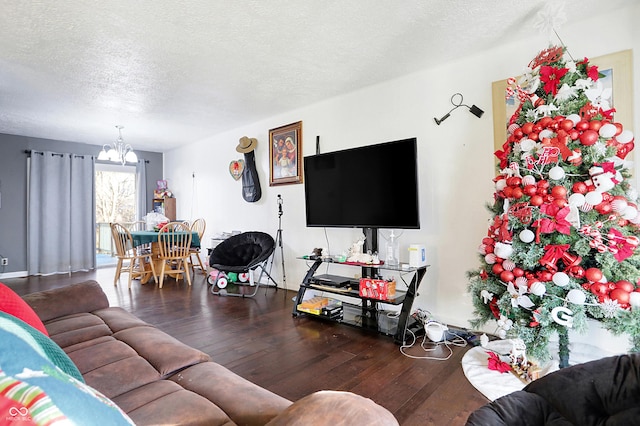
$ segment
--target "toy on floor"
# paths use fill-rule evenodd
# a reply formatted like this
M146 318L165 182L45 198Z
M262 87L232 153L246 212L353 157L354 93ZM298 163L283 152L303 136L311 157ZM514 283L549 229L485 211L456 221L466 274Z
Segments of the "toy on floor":
M210 285L216 286L221 289L226 288L228 284L236 282L245 283L249 281L249 276L247 272L243 273L239 273L231 272L227 273L220 271L216 269L212 269L209 274L207 281Z

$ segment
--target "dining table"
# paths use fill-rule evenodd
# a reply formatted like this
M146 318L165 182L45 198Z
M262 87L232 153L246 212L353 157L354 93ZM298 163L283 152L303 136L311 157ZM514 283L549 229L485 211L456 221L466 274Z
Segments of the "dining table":
M160 249L158 241L159 230L136 230L130 231L133 241L134 248L144 245L149 245L152 255L152 260L154 263L154 268L158 274L162 265L162 261L160 258ZM148 282L153 275L151 267L147 262L142 262L141 267L141 275L140 282L143 284ZM200 248L201 242L197 232L191 232L191 248Z

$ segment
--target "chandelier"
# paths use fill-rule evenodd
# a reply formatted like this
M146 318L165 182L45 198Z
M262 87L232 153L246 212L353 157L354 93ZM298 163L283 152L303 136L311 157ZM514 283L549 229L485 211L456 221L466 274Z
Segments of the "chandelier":
M111 145L105 144L97 159L100 160L108 160L114 162L120 162L123 166L128 162L137 162L137 156L130 145L124 143L121 132L124 127L120 125L116 125L119 135L115 142Z

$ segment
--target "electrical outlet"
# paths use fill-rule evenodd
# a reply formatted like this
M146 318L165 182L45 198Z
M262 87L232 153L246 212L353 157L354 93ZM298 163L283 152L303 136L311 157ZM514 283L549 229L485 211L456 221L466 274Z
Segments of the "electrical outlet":
M8 264L8 258L1 258L0 261L0 266L7 266Z

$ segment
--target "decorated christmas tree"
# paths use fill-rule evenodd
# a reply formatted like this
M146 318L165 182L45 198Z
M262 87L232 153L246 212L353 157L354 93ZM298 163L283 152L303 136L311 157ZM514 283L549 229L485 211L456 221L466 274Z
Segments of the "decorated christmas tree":
M598 321L615 335L630 335L633 352L640 350L640 267L638 193L629 183L631 162L624 159L634 146L633 134L614 118L615 111L610 105L611 90L602 84L603 74L587 59L573 60L563 47L552 46L536 55L520 79L509 79L506 96L516 96L520 104L508 123L507 141L495 154L499 160L493 204L486 206L493 214L487 233L479 247L481 267L468 273L470 291L475 309L471 326L478 328L490 320L497 320L497 336L524 339L529 356L542 361L550 359L549 340L558 334L560 366L568 365L569 350L568 331L588 332L588 318Z

